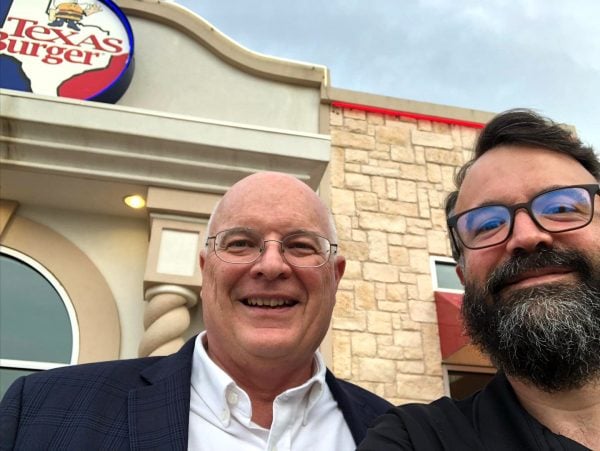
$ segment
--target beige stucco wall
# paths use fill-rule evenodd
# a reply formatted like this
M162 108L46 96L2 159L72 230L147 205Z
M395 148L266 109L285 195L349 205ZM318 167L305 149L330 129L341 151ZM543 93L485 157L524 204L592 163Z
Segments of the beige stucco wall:
M192 36L163 23L137 16L133 11L129 16L136 40L135 57L136 64L134 76L128 89L117 104L124 106L132 106L146 109L251 125L313 133L319 133L319 113L320 91L318 86L301 86L256 76L225 61L197 42Z
M429 256L450 256L443 207L445 197L453 188L453 176L456 168L469 158L477 131L473 128L423 120L407 119L355 110L332 107L330 118L332 146L330 199L340 238L341 254L345 255L348 262L345 276L340 286L333 322L333 369L336 374L380 394L395 404L433 400L443 394L443 377Z
M117 306L121 329L121 344L120 359L137 357L137 350L143 331L142 321L145 304L143 300L143 278L148 242L148 232L147 221L138 219L89 213L79 211L63 210L24 204L19 207L19 215L35 221L52 229L63 236L84 252L102 274L111 290Z

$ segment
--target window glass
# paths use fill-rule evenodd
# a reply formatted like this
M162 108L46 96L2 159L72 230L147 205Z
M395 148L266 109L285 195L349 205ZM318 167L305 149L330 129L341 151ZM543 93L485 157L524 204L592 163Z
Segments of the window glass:
M435 261L435 268L437 280L437 287L434 289L442 289L463 290L463 287L457 275L455 270L456 264L453 262Z
M19 377L31 374L36 371L8 368L0 368L0 397L3 396L13 382Z
M72 328L67 310L60 296L50 282L37 271L22 261L5 254L0 254L0 359L50 362L70 364L73 343Z

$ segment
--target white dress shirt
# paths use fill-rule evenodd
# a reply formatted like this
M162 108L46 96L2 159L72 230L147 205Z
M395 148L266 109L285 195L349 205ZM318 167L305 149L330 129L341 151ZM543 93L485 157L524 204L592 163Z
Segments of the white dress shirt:
M266 429L252 422L252 408L249 396L219 367L210 359L203 344L204 331L196 339L192 365L188 449L193 450L222 451L252 450L271 451L334 451L354 450L356 447L350 431L325 381L326 369L320 353L315 353L314 375L302 385L286 390L275 398L273 405L273 421L270 429Z

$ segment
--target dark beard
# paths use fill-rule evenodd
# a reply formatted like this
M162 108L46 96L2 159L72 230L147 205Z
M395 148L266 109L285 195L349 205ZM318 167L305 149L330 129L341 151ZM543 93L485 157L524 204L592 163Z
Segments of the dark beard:
M508 374L529 383L547 392L564 391L581 387L600 376L600 262L592 262L579 252L547 249L541 249L537 253L514 257L492 272L484 288L471 284L466 284L462 310L466 330L474 342L489 354L494 364ZM508 280L523 272L549 266L559 266L568 268L578 274L580 280L572 283L552 283L515 290L502 295L501 290Z

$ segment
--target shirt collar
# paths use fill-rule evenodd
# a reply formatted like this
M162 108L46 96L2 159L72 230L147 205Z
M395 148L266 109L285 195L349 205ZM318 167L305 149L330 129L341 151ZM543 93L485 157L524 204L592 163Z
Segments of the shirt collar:
M236 392L243 395L246 399L249 410L246 415L251 418L251 404L248 396L242 389L238 387L234 380L209 357L204 346L206 331L202 331L196 338L192 364L191 386L198 394L217 418L220 418L225 428L229 425L231 414L227 399L229 393ZM313 375L302 385L288 389L276 397L275 402L284 403L299 398L303 400L299 406L303 411L303 425L307 423L308 414L321 398L326 386L325 376L326 372L326 366L320 353L317 351L314 356ZM224 417L223 412L228 412Z

